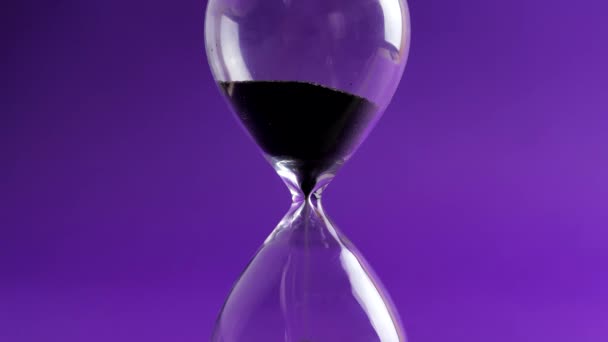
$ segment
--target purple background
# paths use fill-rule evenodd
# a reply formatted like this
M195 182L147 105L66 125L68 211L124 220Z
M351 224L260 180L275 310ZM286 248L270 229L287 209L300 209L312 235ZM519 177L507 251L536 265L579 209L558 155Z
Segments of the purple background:
M208 341L216 315L233 281L290 205L287 190L236 123L214 86L203 52L203 1L78 1L20 1L2 8L0 167L0 341ZM524 0L504 1L472 0L414 0L409 3L412 15L412 40L410 60L395 99L371 136L328 189L325 203L330 215L361 250L384 281L400 312L412 342L476 341L606 341L608 333L608 57L605 1Z

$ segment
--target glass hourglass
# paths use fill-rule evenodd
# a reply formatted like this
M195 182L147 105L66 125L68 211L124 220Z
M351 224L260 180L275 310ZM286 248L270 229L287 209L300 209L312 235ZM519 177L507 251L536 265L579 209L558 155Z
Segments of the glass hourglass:
M409 16L406 3L401 0L209 0L207 7L205 29L206 50L212 71L220 89L240 122L287 185L292 195L292 206L244 270L225 302L217 321L212 338L213 342L279 342L405 341L405 335L396 312L387 293L363 257L327 216L321 203L321 196L339 169L351 156L373 127L392 98L403 73L409 49Z

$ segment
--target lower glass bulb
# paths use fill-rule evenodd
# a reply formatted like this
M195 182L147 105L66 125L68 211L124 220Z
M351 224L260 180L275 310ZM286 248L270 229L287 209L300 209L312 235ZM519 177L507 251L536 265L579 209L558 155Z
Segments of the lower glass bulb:
M266 342L326 342L330 341L367 342L391 342L406 341L398 316L381 284L358 251L338 230L325 215L319 199L312 195L308 200L296 200L287 214L268 238L244 271L226 301L217 321L212 342L241 342L245 341Z

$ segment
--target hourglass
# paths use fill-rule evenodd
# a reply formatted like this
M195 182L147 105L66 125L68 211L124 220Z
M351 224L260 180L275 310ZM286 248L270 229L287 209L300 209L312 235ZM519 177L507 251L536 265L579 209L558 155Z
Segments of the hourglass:
M320 197L339 169L352 155L371 130L392 98L403 73L409 48L409 17L406 3L401 0L210 0L207 7L205 29L206 50L213 75L236 116L292 193L292 206L245 269L229 294L218 318L212 338L214 342L339 342L406 341L399 317L382 285L362 256L326 215Z

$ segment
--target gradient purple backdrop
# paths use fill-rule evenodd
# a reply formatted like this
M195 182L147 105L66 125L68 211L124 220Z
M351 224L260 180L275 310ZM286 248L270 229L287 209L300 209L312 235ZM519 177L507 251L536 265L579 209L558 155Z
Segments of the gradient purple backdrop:
M233 119L211 78L203 50L203 1L19 1L2 9L0 167L0 342L52 341L206 341L225 296L242 268L289 207L288 191ZM503 1L471 0L410 0L412 19L411 53L405 76L391 106L370 137L329 188L324 201L331 217L364 253L391 292L412 342L603 341L608 339L608 26L605 21L608 6L602 1L527 0Z

